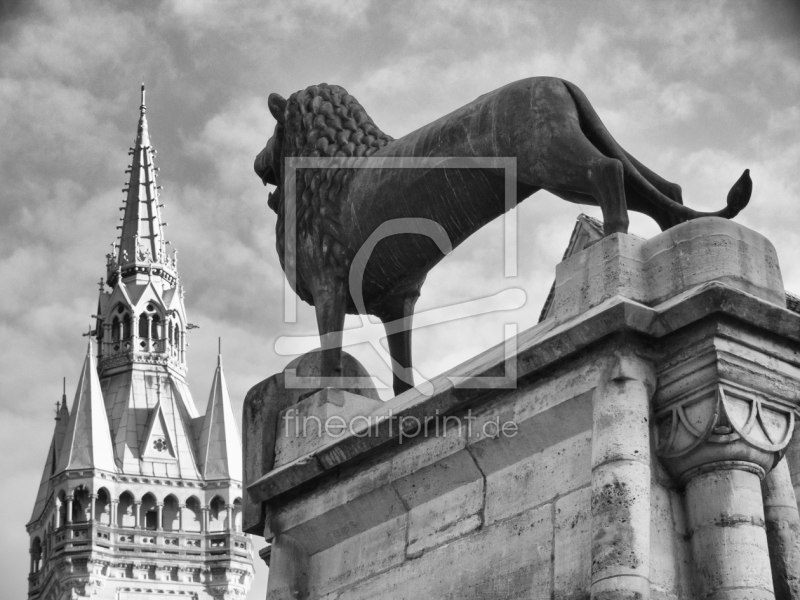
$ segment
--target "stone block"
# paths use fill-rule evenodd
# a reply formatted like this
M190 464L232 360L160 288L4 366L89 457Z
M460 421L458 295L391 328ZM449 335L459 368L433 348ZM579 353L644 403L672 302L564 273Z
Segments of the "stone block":
M364 418L384 406L382 401L359 395L343 390L325 388L280 412L278 418L278 426L275 445L275 466L281 466L312 452L332 440L337 439L347 432L364 426L367 422Z
M558 495L564 495L575 489L588 485L591 480L591 432L587 431L568 439L509 467L487 475L485 518L486 525L508 518L550 501Z
M552 507L548 505L471 534L427 552L418 558L404 563L350 588L340 590L339 600L372 600L376 598L390 598L394 600L417 600L421 598L450 598L462 600L484 600L490 598L513 600L549 598L551 594Z
M732 221L719 218L702 218L680 224L648 240L642 240L626 234L617 234L607 237L557 265L555 291L551 315L558 321L563 321L584 313L612 297L620 295L652 307L685 291L712 281L721 282L780 306L785 306L785 294L775 249L765 237Z
M691 596L689 584L690 549L685 541L686 535L682 515L673 516L675 508L681 511L680 496L653 481L650 492L651 515L650 528L650 573L651 599L663 600L684 598Z
M406 486L401 495L409 507L409 526L407 555L413 558L426 551L478 528L482 523L484 480L466 451L457 454L463 458L463 462L469 461L469 465L447 464L438 463L430 468L426 469L428 478L440 477L449 481L443 482L437 481L435 486L428 487L420 478L409 478L402 482L400 487ZM433 489L448 489L445 493L437 494L423 503L418 502L430 496Z
M554 600L576 600L588 598L591 584L591 489L584 487L556 500L555 504L554 561Z
M333 592L381 572L403 562L405 558L407 516L402 516L385 521L379 525L344 540L338 544L311 556L309 560L309 579L308 586L312 597L321 596Z

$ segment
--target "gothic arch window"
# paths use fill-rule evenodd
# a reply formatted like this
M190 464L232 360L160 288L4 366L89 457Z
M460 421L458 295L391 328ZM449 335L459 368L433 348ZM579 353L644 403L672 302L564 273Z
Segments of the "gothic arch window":
M116 344L120 342L120 320L118 316L114 316L112 323L112 342Z
M110 495L106 488L100 488L97 493L97 498L93 501L95 502L94 511L95 520L99 523L107 526L111 524L110 519Z
M215 496L209 505L209 531L214 532L223 531L225 528L225 522L226 516L225 503L222 497L218 496Z
M161 319L158 314L152 314L152 330L151 334L153 339L153 351L159 351L162 349L160 346L163 336Z
M123 340L128 340L131 336L131 316L126 312L123 317L122 324L123 322Z
M66 523L67 519L67 502L65 490L61 490L57 497L60 503L58 506L58 517L57 522L59 527L63 527Z
M148 493L142 498L141 513L142 525L144 529L151 530L157 529L158 525L158 514L155 497L152 494Z
M117 526L121 528L131 528L135 527L136 521L134 499L133 495L129 492L125 491L120 496L117 511Z
M141 340L140 344L142 347L146 346L146 342L144 340L148 339L150 336L148 315L144 311L139 315L138 326L138 335Z
M171 494L165 498L162 517L163 521L163 525L162 526L165 531L177 531L179 528L179 504L177 498Z
M184 514L184 530L190 532L200 532L202 528L202 514L200 502L196 497L192 496L186 502L186 511Z
M40 538L37 536L33 541L31 547L31 572L34 573L38 572L41 568L42 558L42 546Z
M72 523L81 523L89 520L90 512L90 500L88 489L84 486L80 486L73 491L72 514Z
M241 498L236 498L233 504L234 508L233 513L234 522L233 526L233 530L237 532L242 532L242 510L243 506Z

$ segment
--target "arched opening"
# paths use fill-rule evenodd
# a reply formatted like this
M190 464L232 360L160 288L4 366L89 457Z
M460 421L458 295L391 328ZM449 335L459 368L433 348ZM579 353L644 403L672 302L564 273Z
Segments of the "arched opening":
M57 529L58 528L62 527L66 524L67 518L67 505L66 494L62 489L57 496L58 502L56 503L57 507L57 516L55 525Z
M225 528L226 513L224 500L219 496L215 496L212 500L209 506L209 531L214 532L223 531Z
M158 526L158 514L155 497L152 494L148 493L142 499L141 511L143 528L149 530L156 530Z
M117 513L117 526L121 528L133 528L136 524L136 517L134 512L135 508L133 495L129 492L125 491L120 495Z
M163 342L162 340L163 336L161 319L158 314L152 314L152 329L151 334L152 338L152 347L153 351L161 351L163 348Z
M243 506L241 498L235 499L233 504L234 508L233 513L234 520L234 524L233 531L241 533L242 531L242 510Z
M147 313L142 312L139 316L138 323L138 329L139 345L142 349L147 347L147 341L150 337L150 325Z
M179 504L176 497L174 495L170 495L165 498L162 516L163 522L163 529L166 531L177 531L180 525L179 518Z
M31 573L36 573L41 569L42 557L42 546L40 538L37 536L33 541L31 547Z
M120 321L118 317L114 316L112 323L111 331L112 335L112 342L116 344L120 342Z
M122 340L128 340L131 336L131 329L132 331L131 322L131 318L130 314L126 313L123 317L122 323L123 327Z
M110 495L105 488L100 488L98 491L94 509L94 517L97 522L104 525L111 525L110 502Z
M91 498L89 496L88 489L84 486L80 486L73 491L72 514L72 523L80 523L89 521L91 508L90 505Z
M202 529L202 514L200 502L196 497L192 496L187 500L184 515L184 530L190 532L200 532Z

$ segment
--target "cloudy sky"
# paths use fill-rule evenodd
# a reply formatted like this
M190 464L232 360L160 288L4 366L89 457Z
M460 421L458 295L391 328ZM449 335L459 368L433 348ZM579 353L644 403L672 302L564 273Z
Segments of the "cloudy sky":
M191 333L189 382L200 410L204 410L215 364L216 338L222 335L225 370L237 415L248 387L281 370L290 359L275 352L277 337L314 332L312 309L300 304L297 324L283 323L283 278L274 249L274 216L266 205L267 191L252 172L252 162L275 126L265 102L270 91L287 95L320 81L342 85L359 100L382 129L397 138L505 83L533 75L557 75L580 85L620 144L656 172L682 185L687 205L711 211L723 206L727 191L745 167L755 180L752 202L737 220L769 237L777 248L787 289L800 292L800 169L800 5L795 2L459 2L455 1L385 2L253 2L182 0L158 2L89 2L0 1L0 136L6 147L0 155L0 382L0 460L6 523L0 566L5 598L24 598L29 555L25 531L52 431L53 406L66 376L70 403L85 350L84 332L96 307L97 284L118 225L128 149L135 136L141 78L148 87L148 120L161 174L168 238L178 250L190 321L202 326ZM541 192L519 207L519 277L503 278L501 223L488 225L430 273L417 309L424 311L517 289L485 303L491 312L426 328L416 335L414 351L421 374L429 378L502 340L504 323L517 323L521 330L534 324L580 208ZM369 344L349 348L376 375L388 381L387 370ZM659 232L647 217L633 216L631 231L647 237ZM261 567L250 597L263 599L267 573Z

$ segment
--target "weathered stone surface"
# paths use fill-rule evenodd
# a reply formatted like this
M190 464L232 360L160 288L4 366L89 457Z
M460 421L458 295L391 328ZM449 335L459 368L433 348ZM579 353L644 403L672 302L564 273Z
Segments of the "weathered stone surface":
M555 504L554 563L554 599L559 600L581 600L589 597L591 582L591 488L585 487L557 499Z
M310 574L308 584L311 593L322 595L335 591L370 577L404 561L405 557L407 517L403 516L388 520L373 528L353 536L344 538L342 542L312 556L309 563Z
M783 458L761 483L763 497L766 529L776 600L797 600L800 596L800 519L787 460Z
M695 592L700 597L761 598L774 598L761 492L758 475L740 469L730 468L699 474L686 485L686 506L694 560L698 562L695 571Z
M340 437L348 431L358 431L372 423L365 418L383 407L383 401L338 389L325 388L289 407L280 412L278 417L274 464L277 467L292 461L322 446L329 441Z
M712 281L724 283L780 306L785 306L785 295L775 249L766 238L734 222L717 218L707 218L680 224L648 240L619 235L606 238L557 265L552 316L559 322L581 314L614 296L619 295L649 305L657 305L689 289Z
M341 591L339 600L372 600L376 598L391 598L395 600L416 600L420 598L457 598L465 600L483 600L487 598L519 599L546 598L551 595L552 507L548 505L484 529L428 552L418 559L408 561L363 583Z
M679 494L653 481L650 490L650 568L651 600L672 600L692 597L691 580L691 550L687 542L687 533L684 522L682 500Z
M772 288L747 270L759 256L739 256L725 264L741 269L746 279L703 282L705 265L690 273L692 261L704 260L704 238L722 258L748 247L747 236L725 236L729 223L712 235L689 235L654 250L649 260L624 267L654 272L647 277L678 277L668 257L679 247L683 282L657 282L674 297L653 299L650 306L615 294L571 319L545 322L520 335L517 356L518 389L469 389L470 378L502 376L506 368L503 347L497 347L434 380L432 397L412 390L380 407L395 414L394 430L384 421L369 438L348 434L270 472L250 487L257 498L265 500L268 536L290 535L306 551L315 598L516 598L605 599L771 598L777 556L791 556L795 500L775 470L765 481L763 509L756 466L747 453L716 463L700 460L689 474L668 469L671 449L692 451L691 438L672 439L674 418L651 444L651 408L659 424L666 422L660 412L684 402L689 433L702 443L712 434L721 448L732 443L772 445L771 456L780 456L780 438L794 423L774 417L783 409L794 410L800 398L800 318L765 297ZM414 438L400 436L396 418L406 416L435 427L446 418L471 419L472 435L452 424L447 431ZM724 410L702 412L706 395L720 385L731 400ZM482 427L507 421L516 424L516 435L505 437ZM745 416L755 416L745 430ZM651 458L651 446L662 454ZM789 447L789 460L799 454Z
M589 484L591 476L590 460L591 454L591 431L585 431L509 467L489 474L487 480L485 518L487 525L508 518L548 502L555 497Z
M275 454L279 415L282 411L298 402L302 396L312 390L301 388L285 387L285 373L278 373L264 380L251 388L248 392L243 405L242 431L243 475L243 488L245 489L273 469ZM261 503L261 499L254 498L251 493L245 493L243 500L243 531L261 535L264 528L264 508ZM320 354L318 350L294 359L286 368L293 369L297 377L318 377L320 372ZM358 361L347 353L343 353L343 375L350 377L368 378L368 373ZM379 401L379 396L374 388L358 388L356 393Z

